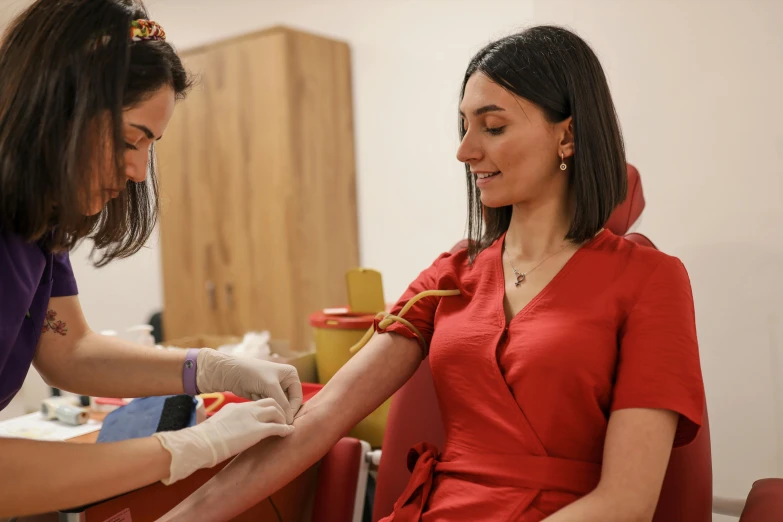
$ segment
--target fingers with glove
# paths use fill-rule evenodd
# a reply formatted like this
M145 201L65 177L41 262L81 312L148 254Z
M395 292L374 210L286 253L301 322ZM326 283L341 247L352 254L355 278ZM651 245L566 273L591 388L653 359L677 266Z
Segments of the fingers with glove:
M231 356L212 349L203 349L198 352L196 383L200 392L205 393L228 391L238 396L251 400L262 398L272 398L283 410L286 424L291 424L296 413L302 404L303 397L302 388L296 369L292 366L258 359Z
M198 469L209 468L249 448L264 439L272 436L285 437L294 431L294 427L287 424L283 409L274 399L266 398L259 401L227 404L209 419L195 426L177 431L158 432L153 435L171 455L170 476L162 481L166 486L190 475Z

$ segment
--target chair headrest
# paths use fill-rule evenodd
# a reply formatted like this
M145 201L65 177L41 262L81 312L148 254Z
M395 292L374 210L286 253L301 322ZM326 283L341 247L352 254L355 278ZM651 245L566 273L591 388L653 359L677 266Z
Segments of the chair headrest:
M618 206L611 215L605 227L612 231L614 234L622 236L626 234L631 226L635 223L641 214L645 206L645 202L639 172L632 164L627 164L628 192L625 201Z

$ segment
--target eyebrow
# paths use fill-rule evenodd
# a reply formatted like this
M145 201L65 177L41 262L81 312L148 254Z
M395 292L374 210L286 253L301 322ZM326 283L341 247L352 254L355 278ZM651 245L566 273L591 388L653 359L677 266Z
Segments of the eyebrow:
M148 139L153 140L159 140L163 137L161 136L155 139L154 133L147 127L143 125L131 123L129 125L142 131Z
M477 109L473 112L474 116L479 116L491 112L503 112L506 110L494 104L489 104L491 105L486 105L481 107ZM465 115L461 109L459 114L464 117Z

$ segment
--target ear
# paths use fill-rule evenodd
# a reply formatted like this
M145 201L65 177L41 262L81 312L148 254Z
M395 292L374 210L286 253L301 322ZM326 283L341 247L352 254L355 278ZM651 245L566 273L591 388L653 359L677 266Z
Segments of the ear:
M574 154L574 137L572 116L567 118L556 125L559 137L558 149L558 153L562 152L565 158L571 158Z

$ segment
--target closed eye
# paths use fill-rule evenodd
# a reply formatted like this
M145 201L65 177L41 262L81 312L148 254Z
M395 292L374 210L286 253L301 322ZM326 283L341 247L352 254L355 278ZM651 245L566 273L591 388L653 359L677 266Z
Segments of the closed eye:
M492 135L498 135L502 134L505 128L505 126L500 126L502 127L487 128L485 129L487 133L491 134Z

